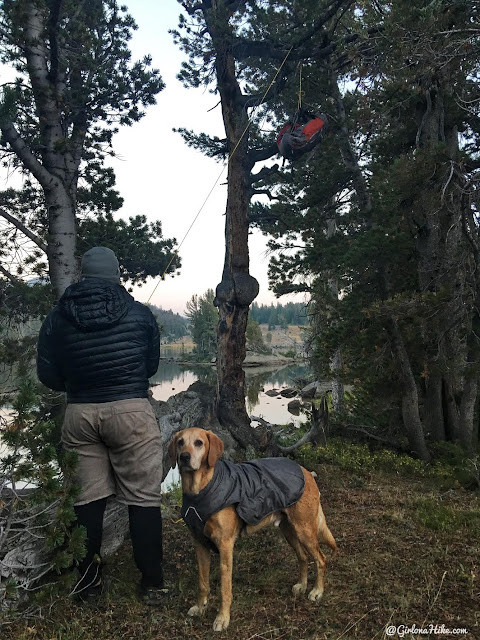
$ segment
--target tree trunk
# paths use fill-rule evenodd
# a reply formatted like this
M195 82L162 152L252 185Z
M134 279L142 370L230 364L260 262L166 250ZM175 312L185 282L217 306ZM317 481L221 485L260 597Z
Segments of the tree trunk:
M334 411L342 413L345 409L345 394L344 385L341 378L343 363L341 346L339 344L330 360L330 369L333 375L332 386L332 403ZM332 306L335 308L338 303L339 292L338 283L337 276L329 278L328 287L332 297ZM337 230L336 220L330 217L327 221L326 237L330 239L334 236ZM335 205L334 201L331 205Z
M243 105L242 94L237 79L229 23L229 13L223 3L212 0L212 9L204 11L205 19L212 38L216 56L216 74L229 150L228 179L228 192L225 228L225 258L221 284L217 285L215 303L219 310L219 321L217 333L217 368L218 378L217 415L221 424L228 428L240 444L245 447L255 439L245 407L245 396L244 373L242 366L246 353L246 330L249 306L258 294L258 283L249 273L248 227L248 214L250 195L250 174L251 166L248 156L248 115Z
M338 347L330 363L331 372L335 375L332 381L332 403L334 411L339 412L343 412L345 409L345 389L341 378L334 374L342 372L342 357L341 348Z
M460 421L459 411L454 391L453 383L451 382L451 378L445 377L443 379L443 398L445 422L446 439L452 442L459 441Z
M54 189L46 192L46 198L49 222L48 253L50 279L57 296L60 297L68 286L78 278L78 264L75 256L76 242L76 229L75 206L62 184L58 182Z
M248 318L249 306L258 293L258 283L249 273L248 228L248 215L249 197L247 188L249 171L246 155L246 143L242 141L237 147L229 163L225 234L225 259L222 280L216 289L216 296L214 302L219 311L219 321L217 331L217 366L218 386L217 415L221 424L229 428L232 434L243 448L252 443L253 435L245 405L245 374L242 367L246 354L246 339L245 335ZM235 122L235 109L224 106L224 119L231 124ZM235 136L234 141L238 141L243 131L238 128L229 127ZM246 113L239 121L246 124Z
M474 375L465 380L460 408L459 431L459 441L462 447L468 452L473 452L475 447L474 427L475 409L478 391L478 380Z
M420 459L428 461L430 459L430 455L426 446L422 423L419 415L418 392L407 351L406 350L402 335L395 319L391 319L388 325L389 332L401 375L402 381L402 416L407 436L411 449Z
M39 118L39 146L41 150L41 161L34 155L26 142L20 135L7 114L2 117L0 124L3 136L25 168L31 173L41 186L45 195L49 225L49 232L47 254L51 281L58 298L62 295L66 287L73 282L77 274L77 267L75 255L76 239L76 222L75 218L77 182L84 132L70 149L65 148L66 142L65 133L62 126L62 115L59 108L64 87L64 79L58 68L53 72L50 52L45 44L44 34L47 29L47 15L34 1L25 2L25 22L23 26L24 46L28 73L31 81L33 95Z
M442 397L442 376L439 374L432 374L426 380L426 391L425 398L424 417L423 421L425 425L427 434L432 441L445 441L445 430Z

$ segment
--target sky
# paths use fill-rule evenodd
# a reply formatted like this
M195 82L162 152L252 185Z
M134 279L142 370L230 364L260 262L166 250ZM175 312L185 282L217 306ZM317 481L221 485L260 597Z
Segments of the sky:
M168 30L177 27L181 6L174 0L130 0L127 5L139 28L130 43L134 60L148 54L152 56L153 66L160 70L166 87L157 97L157 105L148 108L145 117L131 127L123 127L114 138L114 148L118 157L111 162L117 177L117 187L125 201L121 216L145 214L148 220L161 220L164 237L174 237L180 243L223 169L223 165L186 146L179 134L172 131L175 126L225 137L220 109L217 96L203 89L185 89L176 77L185 56L174 44ZM224 256L224 234L227 174L225 170L180 249L182 264L179 277L154 280L134 290L134 297L144 303L151 297L151 303L183 314L187 301L195 294L202 294L209 288L215 288L221 279ZM267 238L253 229L249 238L250 258L250 272L260 283L260 292L256 302L263 304L277 303L276 297L268 290L267 271L268 267Z

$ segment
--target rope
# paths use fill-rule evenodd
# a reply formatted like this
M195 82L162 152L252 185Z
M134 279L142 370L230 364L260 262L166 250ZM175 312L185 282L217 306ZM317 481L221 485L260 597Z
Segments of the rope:
M248 129L258 109L263 103L268 93L275 82L280 72L287 60L293 48L293 45L288 51L265 92L264 93L259 103L253 109L246 126L235 146L229 157L228 163L225 162L220 173L214 183L201 206L187 230L177 248L174 252L166 267L161 275L159 280L147 300L146 304L149 303L157 288L161 281L165 279L165 274L175 258L184 242L206 204L218 183L228 165L232 159Z
M302 95L303 97L302 88L302 62L300 62L299 65L299 84L298 101L297 108L298 112L301 109L302 105Z

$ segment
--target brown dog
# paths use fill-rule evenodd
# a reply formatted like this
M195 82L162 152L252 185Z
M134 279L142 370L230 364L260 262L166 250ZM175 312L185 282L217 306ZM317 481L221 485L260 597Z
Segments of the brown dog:
M221 594L221 606L213 626L214 631L223 631L229 626L232 597L232 580L233 550L236 539L243 529L248 535L270 524L274 524L279 527L288 542L295 551L299 562L300 580L293 587L294 595L306 593L307 586L308 556L312 557L316 566L316 582L308 597L312 601L319 601L323 594L327 559L320 549L319 538L336 552L336 542L327 526L320 502L320 495L314 479L309 471L296 465L301 471L303 486L301 496L294 504L269 514L255 526L245 525L232 504L214 513L202 524L203 534L193 536L199 572L199 592L197 604L188 611L189 616L198 616L204 613L209 596L210 544L218 549L220 556ZM178 463L181 476L184 501L207 491L214 475L215 467L224 450L223 442L213 432L194 428L183 430L175 435L169 447L169 454L173 468ZM221 461L220 465L242 466ZM194 512L194 516L200 518L194 507L190 507ZM183 508L182 515L188 520ZM284 460L292 466L292 461Z

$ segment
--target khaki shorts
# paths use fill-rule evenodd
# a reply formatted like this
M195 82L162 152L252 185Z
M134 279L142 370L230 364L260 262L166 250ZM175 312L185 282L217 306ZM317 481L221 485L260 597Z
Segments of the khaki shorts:
M152 407L147 399L127 399L102 403L76 403L67 405L62 431L62 441L65 449L75 452L78 457L76 477L80 492L75 502L77 506L116 494L118 500L126 505L149 506L161 506L162 456L162 443L160 431Z

